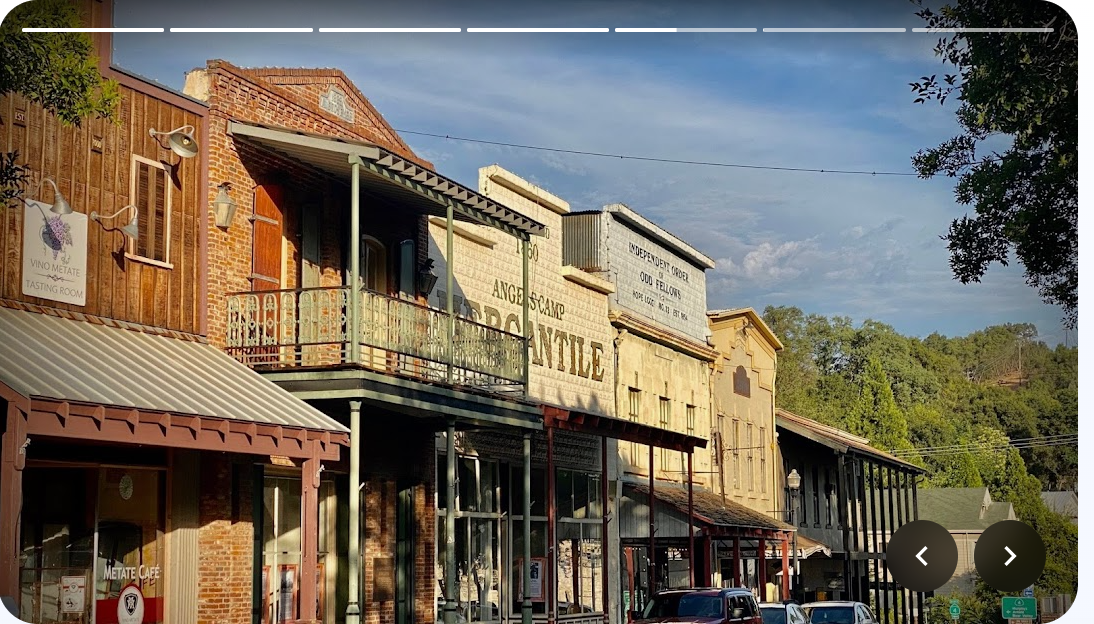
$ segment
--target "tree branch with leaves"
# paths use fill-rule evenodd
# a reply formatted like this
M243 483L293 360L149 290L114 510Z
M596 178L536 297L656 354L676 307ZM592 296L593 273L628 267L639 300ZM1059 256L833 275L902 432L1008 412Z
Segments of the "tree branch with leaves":
M23 32L23 28L77 28L86 26L75 3L68 0L34 0L15 7L0 25L0 49L5 50L0 62L0 97L16 93L41 106L67 126L79 126L84 118L95 116L116 121L116 113L121 97L117 82L102 78L90 36L86 33L70 32ZM21 195L29 175L25 167L18 164L18 154L14 152L0 153L0 205L6 206Z
M952 95L959 103L955 114L963 132L932 149L920 150L911 161L922 179L941 174L958 178L954 195L959 203L973 206L974 214L955 219L942 239L947 241L954 277L963 283L978 282L994 262L1007 267L1012 253L1023 266L1027 283L1038 290L1044 301L1062 307L1068 328L1077 322L1078 249L1077 228L1078 51L1075 24L1063 9L1049 2L1022 0L959 0L936 11L924 7L923 0L913 0L928 27L944 33L934 51L955 73L925 76L910 84L917 104L935 101L943 105ZM1043 28L1045 32L975 32L962 28ZM1006 149L987 149L984 144L1010 143Z

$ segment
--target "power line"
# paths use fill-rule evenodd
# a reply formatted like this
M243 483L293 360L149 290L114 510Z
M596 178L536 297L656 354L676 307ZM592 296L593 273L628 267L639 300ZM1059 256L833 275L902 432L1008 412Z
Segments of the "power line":
M1071 446L1078 443L1078 434L1062 434L1062 435L1017 439L1005 443L991 444L972 443L958 445L931 447L925 447L918 449L895 451L894 456L906 458L917 456L924 457L940 455L947 455L962 454L973 451L991 451L1006 450L1011 448L1019 450L1035 448L1059 446Z
M568 154L650 162L759 170L832 174L883 176L919 176L913 172L875 171L807 168L801 167L770 166L720 162L676 159L617 154L537 146L469 138L450 135L396 129L396 133L415 135L489 145ZM973 165L980 163L969 163Z

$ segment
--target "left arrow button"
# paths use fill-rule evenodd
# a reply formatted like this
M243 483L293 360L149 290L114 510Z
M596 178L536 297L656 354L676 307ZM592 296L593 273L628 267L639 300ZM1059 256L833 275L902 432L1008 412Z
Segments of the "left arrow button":
M915 557L925 566L929 565L928 564L922 557L923 553L927 551L928 547L924 546Z

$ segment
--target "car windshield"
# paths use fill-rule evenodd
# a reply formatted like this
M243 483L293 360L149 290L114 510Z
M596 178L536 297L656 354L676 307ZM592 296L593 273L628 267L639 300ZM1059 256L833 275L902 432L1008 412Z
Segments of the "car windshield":
M855 620L853 607L847 606L819 606L810 610L810 624L855 624Z
M761 607L761 612L763 624L786 624L787 620L786 609L785 607Z
M646 606L642 615L642 619L657 619L677 616L678 605L682 594L677 593L658 596L654 596Z
M676 615L682 617L702 617L717 618L723 616L723 601L720 595L689 594L681 597L679 601Z

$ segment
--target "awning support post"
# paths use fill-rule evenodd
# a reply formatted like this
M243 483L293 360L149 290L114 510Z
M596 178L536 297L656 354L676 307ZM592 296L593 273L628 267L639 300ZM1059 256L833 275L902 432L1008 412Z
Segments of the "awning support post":
M351 217L350 230L349 305L349 350L347 354L350 362L357 364L361 363L360 350L360 262L361 256L360 241L360 170L361 164L359 158L351 156Z
M532 624L533 616L533 606L530 593L531 587L531 495L531 433L523 433L523 491L522 510L523 532L523 574L521 616L522 624Z
M349 402L350 407L349 494L348 599L346 614L346 624L358 624L360 620L360 594L359 590L360 572L360 479L360 413L362 402L355 400ZM351 291L357 290L355 285Z
M790 600L790 587L792 580L796 583L796 579L791 578L789 562L789 556L790 540L787 533L784 537L781 548L782 552L782 577L783 581L782 586L782 600Z
M689 568L689 583L691 587L696 587L696 557L694 533L694 507L693 494L694 490L693 486L694 482L693 474L693 453L688 450L687 455L688 483L688 546Z
M655 494L654 490L655 486L654 465L654 447L652 443L649 446L649 471L648 475L649 481L648 509L649 535L648 571L649 591L651 596L657 591L655 555L656 545L655 530L656 532L655 513Z
M757 548L757 563L758 583L762 602L767 600L766 589L767 576L766 563L766 539L759 538Z
M547 483L548 487L547 500L548 561L546 573L547 617L548 624L554 624L557 620L557 570L558 560L557 553L556 524L557 509L556 502L556 482L554 456L554 426L546 427L547 455Z
M522 376L524 387L523 393L527 398L530 372L529 368L530 360L529 349L534 338L530 324L529 269L529 259L530 249L528 235L524 234L521 239L522 271L522 326L524 330L524 348L522 358Z
M600 494L602 526L601 533L601 556L602 604L604 623L610 624L609 610L610 596L608 566L608 551L609 541L608 537L609 525L608 448L608 436L601 436L601 490Z
M450 417L447 424L446 437L446 496L445 519L445 556L444 560L445 600L443 616L444 624L456 624L458 605L457 596L455 520L456 496L456 476L455 419Z
M320 464L317 446L319 441L311 441L309 445L312 451L311 456L303 461L301 473L301 501L302 505L301 522L301 568L299 577L300 587L299 594L300 598L299 615L301 622L316 622L317 608L318 536L319 503L318 498Z
M447 367L447 380L450 384L453 379L453 369L452 364L455 358L453 351L455 344L454 336L455 330L454 295L453 291L454 283L453 263L454 241L454 232L453 228L454 212L452 203L447 204L446 225L446 311L448 316L447 351L446 363Z
M18 603L20 596L19 585L19 547L20 511L22 507L22 473L25 463L27 438L26 434L27 416L13 403L8 403L6 416L7 422L0 446L0 596L9 597Z

